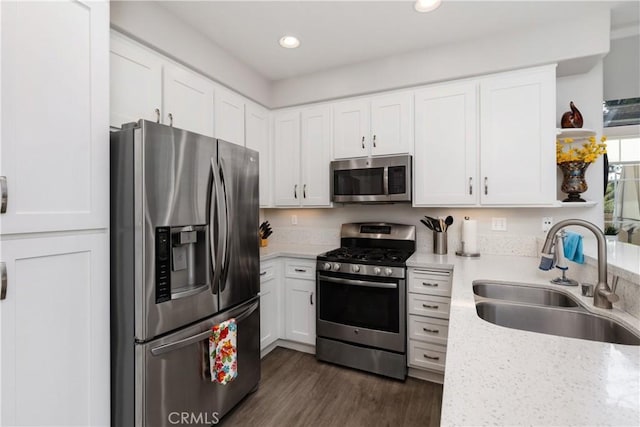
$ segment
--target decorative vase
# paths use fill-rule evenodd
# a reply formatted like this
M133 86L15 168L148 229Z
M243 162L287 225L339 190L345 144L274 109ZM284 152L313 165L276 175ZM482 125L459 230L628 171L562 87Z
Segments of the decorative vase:
M561 119L561 128L582 128L583 124L583 118L580 112L572 101L570 103L570 111L564 113Z
M559 163L558 165L562 171L563 175L563 181L561 187L561 191L568 194L568 197L562 201L566 202L587 202L579 196L588 189L587 183L585 179L585 172L590 163L582 161L570 161Z

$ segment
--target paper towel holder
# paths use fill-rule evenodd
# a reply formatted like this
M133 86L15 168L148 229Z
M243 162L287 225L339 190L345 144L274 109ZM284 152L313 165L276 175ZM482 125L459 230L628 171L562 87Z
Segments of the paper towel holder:
M455 253L457 256L468 257L480 257L480 253L469 253L465 252L464 247L465 242L463 240L461 243L461 250L455 252Z

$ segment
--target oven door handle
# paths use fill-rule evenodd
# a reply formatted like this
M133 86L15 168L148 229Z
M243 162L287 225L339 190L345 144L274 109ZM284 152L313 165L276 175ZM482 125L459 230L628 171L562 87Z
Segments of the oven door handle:
M394 289L398 287L398 284L394 282L376 282L339 278L323 276L320 276L320 280L335 283L349 285L360 286L381 288Z

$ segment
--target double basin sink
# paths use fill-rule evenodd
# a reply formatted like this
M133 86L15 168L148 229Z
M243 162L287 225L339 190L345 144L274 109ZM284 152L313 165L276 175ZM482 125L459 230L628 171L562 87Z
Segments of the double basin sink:
M500 326L516 329L559 336L626 345L640 345L640 335L615 320L589 312L581 302L571 295L554 289L544 288L523 284L516 284L493 281L473 281L473 291L475 296L477 315L484 320Z

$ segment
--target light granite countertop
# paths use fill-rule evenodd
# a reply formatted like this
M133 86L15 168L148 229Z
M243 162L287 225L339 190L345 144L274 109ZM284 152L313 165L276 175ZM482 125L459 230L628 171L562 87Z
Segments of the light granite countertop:
M617 345L516 330L494 325L479 318L476 313L472 285L473 280L484 279L522 282L557 288L575 295L593 312L609 317L613 317L636 330L640 330L640 321L619 309L607 310L593 308L592 298L581 297L578 287L563 287L549 284L549 280L556 276L557 272L545 272L538 269L539 259L530 257L483 255L479 258L464 258L453 255L438 255L416 252L406 263L411 267L438 267L453 268L453 281L441 425L445 426L458 425L548 425L577 426L594 425L633 426L640 425L640 346Z
M270 244L269 246L260 248L260 257L261 261L267 261L267 260L279 257L284 257L308 259L315 259L320 254L336 248L335 245L328 246L326 245L313 245L291 244Z

